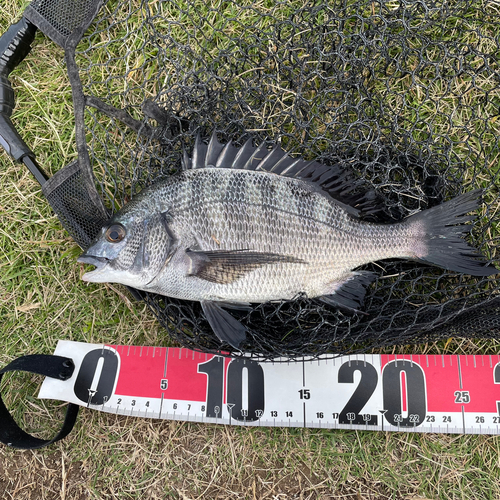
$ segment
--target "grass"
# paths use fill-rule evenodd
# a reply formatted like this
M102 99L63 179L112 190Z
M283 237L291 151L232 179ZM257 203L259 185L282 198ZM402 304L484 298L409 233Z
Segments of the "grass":
M459 436L380 433L310 429L249 429L176 422L154 421L110 415L83 409L73 433L62 442L39 451L21 451L0 447L0 495L6 499L168 498L183 499L314 499L343 498L351 500L386 499L500 499L500 438L495 436ZM25 170L0 153L0 366L23 354L52 353L59 338L88 342L145 345L169 345L169 340L144 306L121 298L110 285L88 286L80 280L83 268L74 261L79 249L60 226L36 183ZM11 78L18 98L14 119L27 143L36 151L41 165L51 174L76 157L71 95L61 49L39 33L32 53ZM64 409L58 402L38 401L34 395L41 378L30 375L5 376L2 386L6 403L22 426L47 438L56 432ZM396 349L400 352L477 354L499 352L499 340L450 340L434 344ZM6 4L0 14L0 31L4 31L23 8L21 0ZM113 80L110 92L120 91L140 80L137 69L119 83ZM238 29L238 22L220 25L221 37L216 39L217 47L205 46L210 52L224 47L224 31ZM128 60L129 68L143 67L139 39ZM241 24L258 18L264 27L267 20L250 9L238 18ZM178 23L172 35L181 37L185 13L171 11ZM431 108L420 110L426 118L434 116L438 127L447 127ZM455 103L442 100L438 112L447 113ZM255 8L273 12L273 2L260 2ZM230 9L227 3L220 2L209 13L216 18L218 7ZM292 96L285 94L280 105L292 106ZM437 81L429 87L437 93L442 91ZM202 10L205 4L199 1L195 7ZM419 96L406 96L418 103ZM108 49L112 56L119 48ZM96 57L88 55L94 65Z

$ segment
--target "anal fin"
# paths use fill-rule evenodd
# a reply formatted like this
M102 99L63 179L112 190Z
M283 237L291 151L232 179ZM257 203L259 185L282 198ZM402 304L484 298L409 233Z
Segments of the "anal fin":
M209 323L217 337L223 342L227 343L238 350L246 338L246 327L239 321L230 314L221 308L221 307L217 302L202 300L201 305L204 313Z
M376 277L376 273L365 271L351 272L344 280L333 283L331 287L332 292L318 297L322 301L329 305L353 312L363 314L367 314L360 310L363 304L366 293L366 286L370 284Z

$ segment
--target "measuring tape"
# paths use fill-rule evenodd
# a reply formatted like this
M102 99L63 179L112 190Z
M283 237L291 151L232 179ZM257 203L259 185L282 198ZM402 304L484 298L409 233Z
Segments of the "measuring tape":
M442 355L357 355L288 362L258 362L249 358L230 358L177 348L104 345L59 341L54 354L71 358L75 365L74 373L67 381L45 378L38 397L62 400L101 411L130 416L235 425L425 432L500 434L500 356Z

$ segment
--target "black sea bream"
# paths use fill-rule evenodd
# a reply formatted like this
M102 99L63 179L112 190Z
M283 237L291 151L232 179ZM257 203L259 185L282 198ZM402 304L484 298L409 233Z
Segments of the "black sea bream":
M365 264L387 258L398 258L425 261L453 271L480 276L497 273L496 269L486 263L462 237L472 226L463 224L475 218L466 214L477 209L480 192L476 190L392 224L378 224L362 220L362 211L370 211L370 194L349 194L349 179L339 166L330 167L290 157L279 147L269 151L265 145L254 147L250 140L241 148L220 144L214 133L208 146L197 140L191 160L185 154L182 171L145 189L117 213L102 230L96 241L78 260L95 265L97 269L82 276L85 281L121 283L139 289L185 300L200 301L208 321L219 338L237 348L245 338L245 327L223 308L246 307L251 303L292 299L299 294L316 297L340 308L358 311L364 299L366 285L374 278L374 273L355 270Z

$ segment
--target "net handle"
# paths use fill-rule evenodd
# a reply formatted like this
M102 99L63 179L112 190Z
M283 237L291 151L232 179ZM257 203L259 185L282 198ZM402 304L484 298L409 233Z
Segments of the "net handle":
M27 55L30 51L36 32L36 27L24 18L12 25L8 29L0 38L0 144L3 148L15 161L24 163L42 187L48 177L37 163L33 151L27 146L10 118L15 106L15 98L12 86L8 76Z
M20 21L12 25L8 29L0 38L0 146L17 162L22 162L29 170L42 187L49 178L37 162L34 153L24 141L10 118L15 107L15 96L11 83L8 78L10 74L25 58L31 50L31 45L34 39L37 28L23 16ZM142 294L131 287L127 287L136 300L142 300Z

